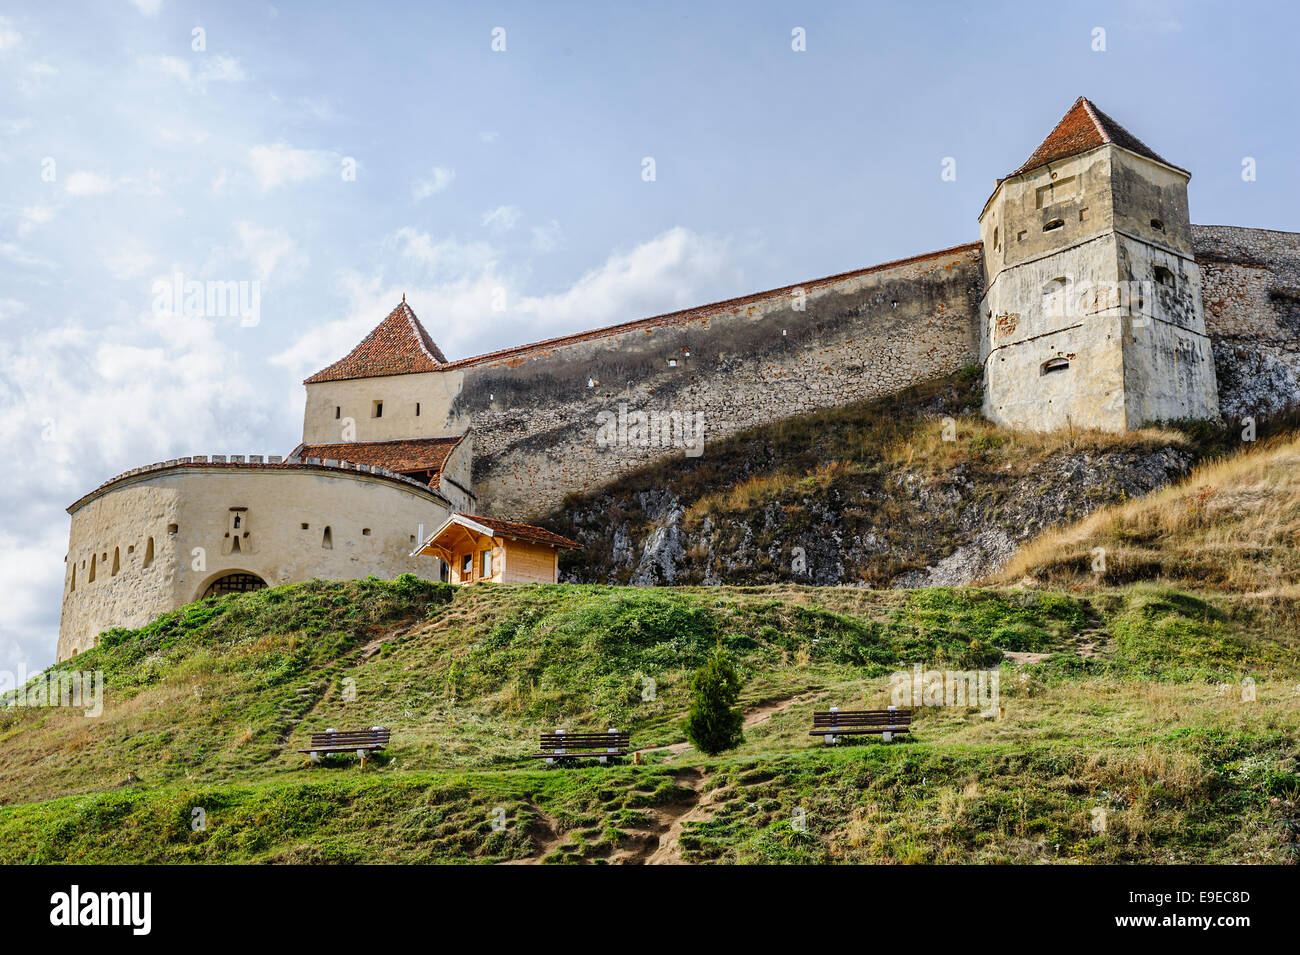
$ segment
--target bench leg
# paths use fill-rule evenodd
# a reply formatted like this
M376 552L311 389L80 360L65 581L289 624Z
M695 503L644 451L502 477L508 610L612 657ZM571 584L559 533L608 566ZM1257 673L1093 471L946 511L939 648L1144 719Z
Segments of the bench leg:
M838 737L832 734L827 734L824 738L824 745L835 745L838 741Z
M321 762L321 757L319 753L315 751L313 751L309 754L311 762L318 764Z
M882 732L882 742L887 743L892 741L893 734L888 731Z

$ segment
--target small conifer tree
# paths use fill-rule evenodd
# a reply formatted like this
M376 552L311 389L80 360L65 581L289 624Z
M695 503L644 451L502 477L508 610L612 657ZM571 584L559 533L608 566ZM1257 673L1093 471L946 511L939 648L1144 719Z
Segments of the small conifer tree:
M690 742L703 753L714 755L735 747L743 741L742 725L744 717L736 706L741 682L731 658L721 646L716 646L704 666L696 672L692 679L692 701L684 729Z

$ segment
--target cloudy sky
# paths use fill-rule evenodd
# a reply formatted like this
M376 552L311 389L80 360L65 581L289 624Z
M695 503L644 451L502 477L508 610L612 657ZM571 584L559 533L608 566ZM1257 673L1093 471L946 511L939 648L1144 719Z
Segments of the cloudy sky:
M9 1L0 10L0 435L8 464L0 505L0 669L46 666L54 656L71 501L128 467L193 453L288 453L301 437L302 377L344 354L405 295L450 359L842 271L976 239L976 216L995 179L1021 163L1080 93L1086 95L1167 158L1192 170L1192 220L1297 230L1300 159L1293 46L1300 19L1290 6L1149 3L1066 5L800 3L670 4L195 3L187 0ZM166 301L172 280L242 284L249 307L220 316ZM1242 158L1255 158L1257 180L1242 181ZM956 181L941 178L945 158L955 160Z

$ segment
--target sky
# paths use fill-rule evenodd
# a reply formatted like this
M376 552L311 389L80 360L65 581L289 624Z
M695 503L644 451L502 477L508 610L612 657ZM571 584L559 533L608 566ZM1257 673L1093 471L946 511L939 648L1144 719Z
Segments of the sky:
M69 524L66 506L103 481L132 467L189 454L289 453L301 437L303 378L343 355L405 297L449 359L807 280L975 240L978 214L996 179L1018 166L1082 94L1170 161L1190 170L1193 222L1300 230L1300 147L1294 49L1300 13L1292 4L1134 2L1056 5L981 3L308 3L8 0L0 8L0 436L8 466L0 494L0 670L37 669L54 661ZM232 308L186 302L187 285L242 293Z

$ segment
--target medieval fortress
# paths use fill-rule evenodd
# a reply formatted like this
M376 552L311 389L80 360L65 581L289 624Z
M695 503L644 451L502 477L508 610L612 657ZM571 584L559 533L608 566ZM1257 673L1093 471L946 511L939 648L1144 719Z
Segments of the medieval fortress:
M203 596L309 579L446 573L434 558L411 556L423 538L455 513L538 520L560 508L566 494L588 492L655 459L686 454L706 438L718 438L765 421L880 396L979 361L984 369L984 415L1011 429L1091 427L1120 431L1167 419L1262 417L1300 401L1300 234L1190 223L1186 171L1165 160L1082 97L1022 166L998 182L979 216L980 241L735 299L460 360L448 361L404 301L343 359L308 378L302 442L287 456L213 455L181 458L127 471L73 502L57 659L88 649L111 626L134 626ZM667 423L658 441L642 423L652 418Z

